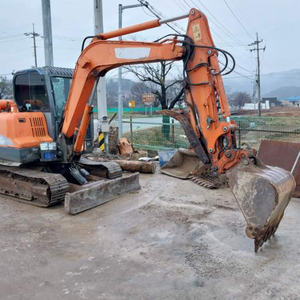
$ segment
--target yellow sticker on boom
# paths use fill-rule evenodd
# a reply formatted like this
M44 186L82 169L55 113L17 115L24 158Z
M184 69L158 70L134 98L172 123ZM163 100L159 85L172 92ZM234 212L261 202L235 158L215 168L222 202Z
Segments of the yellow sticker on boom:
M201 35L200 24L197 24L193 26L193 28L194 40L197 41L201 40Z

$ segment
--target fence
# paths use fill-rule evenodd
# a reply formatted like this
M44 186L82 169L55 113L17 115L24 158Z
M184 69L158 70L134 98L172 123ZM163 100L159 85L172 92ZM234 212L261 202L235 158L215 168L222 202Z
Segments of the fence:
M248 143L257 149L262 139L275 140L293 142L300 142L300 119L295 117L261 117L252 116L248 117L235 117L231 118L238 124L237 138L239 147L244 142Z
M145 114L145 110L149 111L150 110L149 107L137 107L133 108L125 107L123 109L123 113L130 113ZM108 108L107 111L109 114L116 113L118 113L118 107L110 107L112 108ZM154 112L158 111L162 109L161 107L152 107L152 112ZM94 112L96 116L96 114L98 111L97 107L95 107L94 106L93 111Z
M189 143L180 124L172 119L168 122L163 120L161 116L156 116L156 117L144 119L138 119L131 118L123 121L123 128L124 136L128 138L135 148L150 150L164 150L172 148L187 148ZM261 140L264 139L296 142L300 142L300 118L290 117L270 117L243 116L239 117L231 117L238 124L238 129L236 133L237 142L239 147L244 143L249 143L253 148L258 148Z

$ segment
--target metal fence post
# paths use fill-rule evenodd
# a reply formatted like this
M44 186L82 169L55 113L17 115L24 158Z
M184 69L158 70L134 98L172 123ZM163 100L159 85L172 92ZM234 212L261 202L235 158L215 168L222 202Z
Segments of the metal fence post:
M241 132L240 125L240 121L239 119L238 128L238 147L241 148Z
M174 124L174 120L172 117L172 121L171 134L171 141L174 148L175 145L175 131Z
M130 137L131 141L130 141L133 146L133 131L132 120L132 116L130 116Z

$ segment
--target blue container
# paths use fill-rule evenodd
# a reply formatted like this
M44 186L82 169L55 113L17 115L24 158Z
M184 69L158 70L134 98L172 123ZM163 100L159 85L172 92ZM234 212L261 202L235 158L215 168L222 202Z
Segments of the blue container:
M167 163L177 151L176 149L172 149L168 150L160 151L158 153L159 157L159 161L160 167L161 167Z

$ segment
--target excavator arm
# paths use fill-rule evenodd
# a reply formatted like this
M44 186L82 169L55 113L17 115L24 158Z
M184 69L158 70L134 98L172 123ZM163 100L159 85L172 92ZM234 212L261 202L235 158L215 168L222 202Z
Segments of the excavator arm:
M262 164L257 157L255 149L241 149L237 147L235 137L237 126L230 118L230 113L222 79L231 61L231 72L234 67L234 58L226 51L215 47L210 32L206 16L201 12L195 9L191 9L189 15L169 20L173 21L185 17L189 18L186 35L168 35L157 42L151 43L124 41L115 41L110 39L123 35L160 26L167 21L156 20L102 34L93 38L92 42L83 50L77 62L69 95L65 110L61 135L72 147L68 155L69 160L82 152L83 144L92 109L92 102L98 78L105 75L110 70L125 65L140 64L179 60L183 61L186 103L188 111L168 110L163 110L162 114L171 116L180 122L190 142L190 148L196 156L198 163L194 170L189 170L188 175L198 176L201 181L203 176L217 180L222 176L226 177L247 222L246 234L255 241L255 252L268 239L274 234L293 193L295 182L291 174L281 169L268 167ZM225 59L225 66L220 68L218 57L221 53ZM171 162L172 168L177 169L175 157Z

